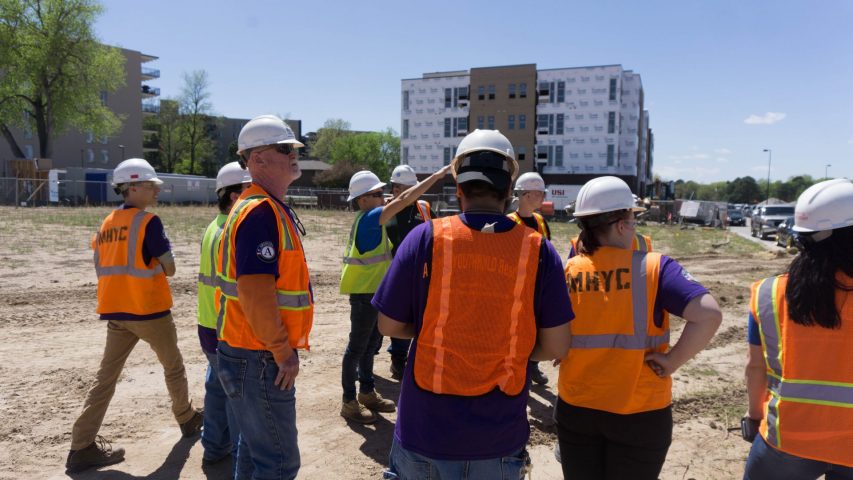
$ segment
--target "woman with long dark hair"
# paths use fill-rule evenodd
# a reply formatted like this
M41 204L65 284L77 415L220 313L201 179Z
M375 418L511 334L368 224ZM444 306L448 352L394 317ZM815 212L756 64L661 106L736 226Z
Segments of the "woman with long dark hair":
M825 475L827 480L853 479L853 183L845 178L820 182L806 190L799 198L795 208L795 242L800 250L785 274L758 281L752 287L749 323L749 352L745 374L750 406L744 424L758 427L746 464L744 480L809 480Z
M633 251L632 243L636 236L634 211L645 210L635 206L629 186L618 177L606 176L593 179L580 189L574 215L582 228L578 246L579 256L571 258L566 265L566 278L576 318L571 322L571 346L567 357L561 361L558 385L559 397L555 413L563 473L567 479L609 479L656 480L665 460L672 434L671 374L705 347L721 323L721 312L714 298L673 259L656 252ZM670 313L683 317L687 323L677 343L669 350L669 317Z

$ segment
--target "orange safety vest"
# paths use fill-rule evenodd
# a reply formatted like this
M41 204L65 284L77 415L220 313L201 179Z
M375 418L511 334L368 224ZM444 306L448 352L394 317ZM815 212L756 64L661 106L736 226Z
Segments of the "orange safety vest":
M431 220L432 216L430 214L430 205L427 201L419 200L415 202L415 204L424 221L425 222Z
M98 283L97 296L98 300L97 313L101 314L116 313L128 313L136 315L147 315L169 310L172 305L172 298L166 277L158 259L152 258L149 265L144 263L142 250L146 226L154 218L153 214L137 208L116 209L106 217L99 230L93 237L91 245L94 251L94 262Z
M767 370L768 389L765 395L764 414L759 431L766 443L788 454L819 461L853 467L853 293L837 289L835 299L841 319L841 328L833 329L795 324L788 316L788 308L785 296L788 276L784 275L761 280L753 284L750 309L759 326ZM836 278L842 284L853 285L853 279L840 273Z
M433 245L430 286L421 329L418 335L414 366L414 380L422 388L435 393L468 396L483 395L497 388L508 395L518 395L525 388L527 363L536 341L537 330L534 313L534 294L542 236L531 229L515 227L505 233L484 233L467 227L457 215L432 221Z
M278 203L258 185L253 185L241 193L225 223L220 245L217 272L219 278L217 294L217 325L218 337L233 347L255 350L267 350L266 346L254 335L241 306L237 291L236 264L236 238L241 224L252 210L265 203L270 205L276 217L280 242L278 246L278 277L276 281L277 299L280 317L288 332L288 339L292 348L309 349L308 337L313 323L314 300L311 290L309 274L301 241L290 217Z
M671 405L671 377L661 379L645 364L644 355L650 351L666 352L669 344L669 320L665 311L661 328L654 325L654 305L658 290L661 254L634 251L610 247L600 247L594 254L577 256L569 259L565 271L572 305L576 318L570 323L572 339L568 356L561 362L558 385L559 397L571 405L621 414L629 414L660 409Z
M540 213L533 212L533 216L537 223L537 229L538 233L539 233L547 238L548 232L545 222L544 218ZM509 214L506 216L516 223L522 225L526 225L520 216L517 211Z
M632 250L637 251L652 252L652 241L650 237L637 233L632 241ZM579 255L577 243L578 243L578 237L571 238L571 244L574 251L576 255Z

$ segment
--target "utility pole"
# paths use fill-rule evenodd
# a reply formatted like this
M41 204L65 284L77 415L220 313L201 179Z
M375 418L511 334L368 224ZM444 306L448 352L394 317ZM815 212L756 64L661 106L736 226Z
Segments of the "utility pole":
M763 149L763 151L768 153L768 165L767 188L766 203L768 207L769 205L770 191L770 174L772 155L772 150L770 149Z

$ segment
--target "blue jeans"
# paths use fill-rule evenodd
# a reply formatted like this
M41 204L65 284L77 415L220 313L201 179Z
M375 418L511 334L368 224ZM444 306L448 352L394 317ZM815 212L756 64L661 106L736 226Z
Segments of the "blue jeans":
M297 441L295 398L295 386L289 390L282 390L273 383L279 370L271 353L232 347L222 341L218 345L219 377L228 397L241 432L241 439L237 461L238 465L244 465L246 449L243 444L248 446L254 471L251 478L255 480L295 478L300 467L300 456Z
M351 329L347 346L342 360L342 377L343 397L344 403L356 399L356 379L359 383L359 392L364 393L373 392L375 387L373 373L374 355L380 344L382 338L378 330L378 312L369 301L373 298L372 294L350 294L351 314Z
M743 480L811 480L816 479L825 474L825 480L853 480L853 467L847 467L799 457L783 452L767 445L761 436L757 435L750 450L747 460Z
M204 450L203 459L215 461L231 455L233 460L235 478L249 478L252 471L251 457L248 453L238 457L238 448L240 436L240 431L227 397L219 379L218 368L218 359L215 353L204 352L209 362L205 380L205 388L204 407L205 413L201 441ZM238 472L248 473L248 475L239 476ZM238 458L243 461L238 466Z
M395 439L392 445L389 461L390 465L388 470L384 472L384 479L412 480L517 480L522 479L529 469L531 459L524 448L509 456L491 459L466 461L438 460L427 457L405 449Z

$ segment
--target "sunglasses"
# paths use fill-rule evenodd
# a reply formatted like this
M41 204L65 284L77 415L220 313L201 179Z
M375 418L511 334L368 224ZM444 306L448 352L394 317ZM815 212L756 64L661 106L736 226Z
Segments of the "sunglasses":
M259 150L260 153L264 151L273 149L279 153L285 155L289 155L297 150L292 144L276 144Z
M384 192L380 191L372 193L368 193L361 196L364 198L370 198L368 197L377 198L381 198L384 196Z

